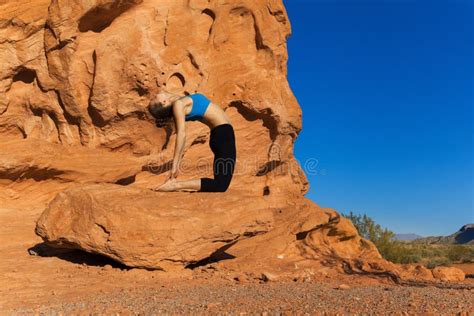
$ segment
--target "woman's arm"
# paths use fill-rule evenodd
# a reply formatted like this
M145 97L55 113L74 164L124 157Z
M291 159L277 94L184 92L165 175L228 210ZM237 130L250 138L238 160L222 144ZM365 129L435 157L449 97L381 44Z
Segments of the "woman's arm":
M186 139L185 130L185 102L180 99L173 103L172 107L174 118L176 130L176 138L174 154L173 159L173 163L171 171L171 175L170 178L177 178L179 171L179 166L183 155L184 147Z

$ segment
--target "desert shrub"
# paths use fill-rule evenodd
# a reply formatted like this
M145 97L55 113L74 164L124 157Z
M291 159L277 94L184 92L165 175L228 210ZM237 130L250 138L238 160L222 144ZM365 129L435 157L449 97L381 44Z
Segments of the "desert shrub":
M423 257L431 257L436 256L434 247L429 245L424 245L423 248L422 253ZM417 247L417 245L413 245L413 247ZM439 254L438 255L439 257Z
M433 244L418 242L411 242L392 240L395 234L387 228L383 228L367 215L357 215L352 212L348 214L341 214L346 218L350 219L362 237L373 242L384 259L388 260L395 263L421 263L430 268L441 265L448 265L452 262L474 262L474 245Z
M432 249L432 253L431 256L435 256L444 257L446 256L446 248L445 250L444 246L433 245L431 249Z
M474 261L474 248L473 246L463 245L451 245L448 247L446 246L445 254L451 261L468 262Z
M443 257L438 257L440 258L435 258L431 259L426 263L426 267L430 269L431 269L437 266L446 266L450 265L451 261L450 262L449 258Z
M417 250L411 247L405 243L397 241L391 241L385 249L381 253L384 258L390 261L397 263L411 263L420 262L422 259L421 255L419 254Z
M362 215L357 215L352 212L348 214L341 214L346 218L350 219L362 237L373 242L384 259L397 263L409 263L418 262L420 259L420 255L410 250L409 247L402 242L393 240L395 233L386 228L382 228L379 224L377 224L368 216L366 214Z
M472 259L467 258L463 258L462 260L461 258L461 263L470 263L474 262L474 260Z

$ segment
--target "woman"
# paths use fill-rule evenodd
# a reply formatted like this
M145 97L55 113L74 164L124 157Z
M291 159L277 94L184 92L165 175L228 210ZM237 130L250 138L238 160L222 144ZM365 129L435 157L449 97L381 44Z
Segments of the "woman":
M169 178L161 185L152 190L165 192L176 191L225 192L229 186L233 175L236 158L235 136L233 128L227 115L219 106L213 103L205 96L199 93L186 96L181 96L166 92L160 92L150 101L149 108L150 113L159 121L163 121L174 119L176 130L176 140L172 166ZM193 121L197 119L210 127L210 147L214 155L213 167L214 179L204 178L182 181L176 181L185 143L185 121Z

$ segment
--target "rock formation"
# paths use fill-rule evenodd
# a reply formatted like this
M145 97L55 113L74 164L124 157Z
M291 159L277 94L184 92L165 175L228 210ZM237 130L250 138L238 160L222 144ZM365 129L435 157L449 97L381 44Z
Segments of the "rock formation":
M293 155L293 144L302 127L301 110L287 82L287 57L286 40L292 32L282 0L203 1L127 0L20 0L0 3L0 171L1 185L9 189L0 198L6 201L25 188L25 182L50 203L38 221L36 232L47 242L58 247L74 247L108 256L131 266L169 270L189 266L226 253L229 260L218 261L219 269L264 270L277 270L282 274L294 275L303 268L314 273L361 273L391 278L396 281L434 278L430 270L395 265L383 260L373 244L361 238L352 224L333 210L321 208L304 198L309 185L303 172ZM151 192L148 188L161 183L169 171L175 136L171 127L158 128L146 109L150 96L161 89L181 94L201 92L225 109L236 130L237 164L230 190L224 194L176 193L167 194ZM187 138L182 179L212 175L212 154L208 145L209 130L198 122L189 122L186 128ZM17 203L36 203L33 195Z
M117 189L115 185L98 185L82 187L79 186L58 194L38 221L36 231L44 239L55 242L57 246L77 248L106 255L129 266L156 269L173 269L173 265L180 267L198 263L215 253L217 254L230 245L242 239L258 235L270 231L273 225L273 215L265 200L253 197L246 199L244 195L225 195L218 200L214 198L212 208L208 208L208 200L213 193L196 194L186 197L179 193L156 193L150 190L130 189Z
M429 236L422 238L420 238L414 241L415 243L440 244L474 244L474 224L465 224L456 232L448 236Z

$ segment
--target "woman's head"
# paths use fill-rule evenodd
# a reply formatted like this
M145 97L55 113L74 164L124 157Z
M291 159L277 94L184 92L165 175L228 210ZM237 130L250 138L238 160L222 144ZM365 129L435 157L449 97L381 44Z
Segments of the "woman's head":
M172 109L172 104L174 100L177 96L171 93L163 91L156 94L154 98L151 99L148 108L149 111L157 121L159 123L165 124L170 122L173 118Z

